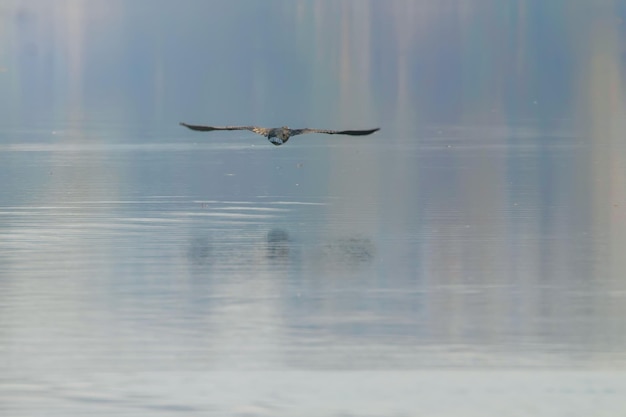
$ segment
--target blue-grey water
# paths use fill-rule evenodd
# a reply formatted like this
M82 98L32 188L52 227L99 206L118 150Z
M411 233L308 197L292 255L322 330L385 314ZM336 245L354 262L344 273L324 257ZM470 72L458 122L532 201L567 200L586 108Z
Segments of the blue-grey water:
M626 11L622 1L312 1L199 1L3 0L0 6L0 408L1 416L209 415L228 416L622 416L626 406ZM196 133L178 126L177 122L332 128L383 128L366 137L302 135L279 147L248 131Z

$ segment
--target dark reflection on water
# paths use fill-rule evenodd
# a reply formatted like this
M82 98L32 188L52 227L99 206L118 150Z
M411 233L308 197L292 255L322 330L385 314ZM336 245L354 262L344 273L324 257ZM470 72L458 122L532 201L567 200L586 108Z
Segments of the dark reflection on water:
M332 263L344 263L352 265L356 265L369 262L374 258L375 252L375 248L373 242L367 238L340 238L333 242L324 245L322 249L323 257L330 261Z
M278 259L285 260L289 258L290 254L290 239L289 234L286 230L282 229L271 229L267 234L267 257L271 259Z
M212 250L211 245L206 237L196 237L191 241L188 255L190 260L192 264L197 265L205 265L210 264Z

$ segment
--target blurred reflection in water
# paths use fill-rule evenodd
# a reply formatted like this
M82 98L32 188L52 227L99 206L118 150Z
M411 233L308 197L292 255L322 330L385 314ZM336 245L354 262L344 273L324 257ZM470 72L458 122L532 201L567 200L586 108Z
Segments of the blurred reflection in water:
M192 239L189 250L188 255L190 260L192 264L197 265L202 265L211 264L210 260L212 251L211 245L206 237L197 237Z
M626 173L624 61L626 10L620 2L470 1L333 1L203 2L67 0L56 2L4 0L0 6L0 281L0 415L42 415L149 414L156 410L173 414L276 415L366 415L459 415L470 415L486 403L499 416L530 409L532 415L551 415L537 405L550 404L561 415L617 415L626 408L623 373L626 341ZM367 138L304 135L277 149L249 131L199 136L179 127L180 120L200 123L383 128ZM356 378L344 370L363 371Z
M325 258L324 263L329 263L333 265L339 263L344 263L350 265L356 265L370 262L374 258L375 252L375 248L373 242L367 238L358 238L342 238L324 245L322 249L322 256Z
M290 252L290 238L288 232L283 229L271 229L267 234L267 257L271 259L280 259L284 260L289 258Z

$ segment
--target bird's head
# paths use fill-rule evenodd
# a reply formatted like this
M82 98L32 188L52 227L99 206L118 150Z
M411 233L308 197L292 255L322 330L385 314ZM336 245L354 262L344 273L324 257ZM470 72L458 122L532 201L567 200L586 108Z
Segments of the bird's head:
M276 130L275 136L277 136L283 143L287 141L291 135L291 132L289 128L285 126L282 127L277 129Z

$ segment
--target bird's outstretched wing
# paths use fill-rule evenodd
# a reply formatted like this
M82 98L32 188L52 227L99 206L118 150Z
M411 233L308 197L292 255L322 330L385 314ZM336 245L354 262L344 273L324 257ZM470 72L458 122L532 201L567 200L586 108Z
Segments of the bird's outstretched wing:
M181 122L180 125L184 126L192 130L199 131L204 131L227 130L247 130L264 136L268 136L271 129L253 126L221 126L223 127L215 126L191 125Z
M381 129L379 128L364 130L333 130L319 129L305 128L303 129L295 129L291 130L291 136L310 133L338 134L345 135L360 136L369 135Z

